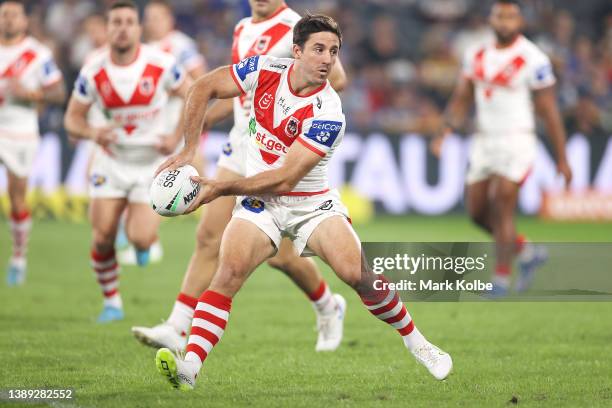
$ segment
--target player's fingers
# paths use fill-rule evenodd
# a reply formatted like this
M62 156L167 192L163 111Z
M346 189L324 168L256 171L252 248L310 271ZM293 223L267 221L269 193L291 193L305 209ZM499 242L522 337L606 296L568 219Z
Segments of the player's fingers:
M195 176L191 176L190 179L196 182L201 185L205 185L208 183L208 179L204 178L205 177Z
M174 162L175 158L173 157L166 159L156 170L155 173L155 177L161 173L161 172L170 167L171 167Z

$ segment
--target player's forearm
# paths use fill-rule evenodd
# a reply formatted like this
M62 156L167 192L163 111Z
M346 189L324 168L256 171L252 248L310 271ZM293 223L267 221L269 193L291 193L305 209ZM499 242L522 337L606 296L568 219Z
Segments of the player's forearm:
M463 127L467 114L469 105L466 101L459 97L454 96L451 100L446 109L444 113L444 122L446 126L452 129L458 129Z
M274 170L266 171L250 177L224 182L218 183L219 192L221 196L244 195L278 194L292 191L298 181L287 175L286 171L279 169Z
M42 95L42 102L46 103L55 104L63 104L66 99L66 92L65 87L63 81L62 82L50 88L43 90Z
M92 139L92 128L89 126L85 117L81 117L73 114L67 113L64 118L64 126L67 132L73 137L80 139Z
M557 162L566 162L567 160L565 148L566 148L566 135L560 114L557 109L551 109L546 109L541 115L545 123L546 129L556 154Z
M203 128L208 103L212 96L211 88L209 83L208 76L204 76L194 82L187 95L184 110L183 121L185 140L185 149L189 151L194 151L197 149L199 137Z
M334 66L330 74L329 79L331 85L335 91L340 92L346 88L348 82L347 78L346 73L339 59Z

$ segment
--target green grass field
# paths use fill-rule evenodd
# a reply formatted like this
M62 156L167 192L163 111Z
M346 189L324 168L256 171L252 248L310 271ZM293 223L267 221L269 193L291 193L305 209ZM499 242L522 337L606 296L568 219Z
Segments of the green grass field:
M167 317L193 246L194 222L173 220L163 224L161 234L166 253L163 263L143 269L132 267L123 268L121 285L127 320L102 327L94 322L101 307L101 295L88 265L89 225L52 222L37 222L31 239L28 282L24 287L10 288L0 284L0 339L1 363L0 388L75 388L76 399L69 402L49 402L50 407L144 407L167 406L195 407L238 406L400 406L433 407L437 406L508 407L515 396L520 406L612 407L612 303L417 303L407 305L417 324L426 336L451 354L455 365L454 374L445 382L437 382L407 353L395 331L368 315L357 297L325 268L323 272L334 290L346 295L348 306L343 346L333 354L315 354L314 313L302 294L283 275L268 268L259 268L235 300L229 324L221 343L207 360L195 391L182 394L170 388L155 369L153 349L145 348L131 337L131 325L152 325ZM357 228L363 241L478 241L487 239L461 216L382 218ZM554 224L521 217L519 227L536 241L612 241L611 224ZM0 236L0 260L3 264L9 255L9 236L5 229Z

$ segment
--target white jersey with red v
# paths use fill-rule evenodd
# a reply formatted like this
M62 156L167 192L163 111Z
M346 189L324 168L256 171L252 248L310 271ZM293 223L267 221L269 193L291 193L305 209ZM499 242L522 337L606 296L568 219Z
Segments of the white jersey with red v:
M342 139L345 129L345 120L339 97L330 85L328 81L307 95L298 96L291 87L290 80L291 75L295 75L293 59L267 56L253 56L231 66L231 73L236 83L243 93L253 92L254 96L248 127L249 142L247 148L247 176L281 167L292 144L297 141L322 158L319 162L298 184L293 192L302 195L319 193L328 189L327 167L330 158Z
M8 91L8 84L10 80L16 80L23 87L29 90L35 90L50 86L61 80L62 76L54 61L50 50L32 37L25 37L21 42L11 46L0 46L0 136L15 137L25 136L34 138L38 136L38 112L35 104L27 104L12 98Z
M276 12L263 21L253 22L251 17L244 18L234 27L232 48L232 63L236 64L246 58L257 55L269 55L282 58L290 58L292 54L292 46L293 40L292 31L294 26L301 17L294 11L283 4ZM247 93L234 99L234 126L246 133L248 126L248 119L253 95Z
M117 65L112 62L109 49L96 55L83 67L75 84L73 97L85 104L94 104L103 111L106 117L115 128L118 139L113 151L118 157L135 149L144 148L149 151L158 141L163 128L164 120L161 109L167 104L169 93L180 86L185 76L184 70L179 66L173 56L149 46L141 45L136 59L128 65Z
M531 92L555 84L555 79L549 58L534 44L523 36L519 36L511 46L498 49L494 43L473 48L466 53L463 66L463 75L472 80L475 86L475 94L478 128L479 133L488 136L501 136L519 133L533 133L535 129L535 123Z

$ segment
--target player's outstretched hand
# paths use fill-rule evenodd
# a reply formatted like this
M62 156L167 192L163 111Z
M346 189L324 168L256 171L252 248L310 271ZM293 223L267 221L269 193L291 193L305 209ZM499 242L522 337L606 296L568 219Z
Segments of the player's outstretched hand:
M155 177L160 173L165 170L174 170L177 168L191 163L193 159L195 152L189 150L183 149L179 153L168 158L159 166L155 172Z
M572 178L572 172L570 167L567 161L562 161L557 164L557 173L562 175L565 181L565 188L569 188Z
M185 213L190 213L198 209L199 207L212 201L220 196L220 192L215 181L211 179L200 177L194 176L190 179L200 184L201 187L200 192L192 204L188 208Z
M94 142L103 147L107 147L112 144L116 142L117 136L115 132L113 127L103 127L99 128L94 128L92 131L91 138Z

